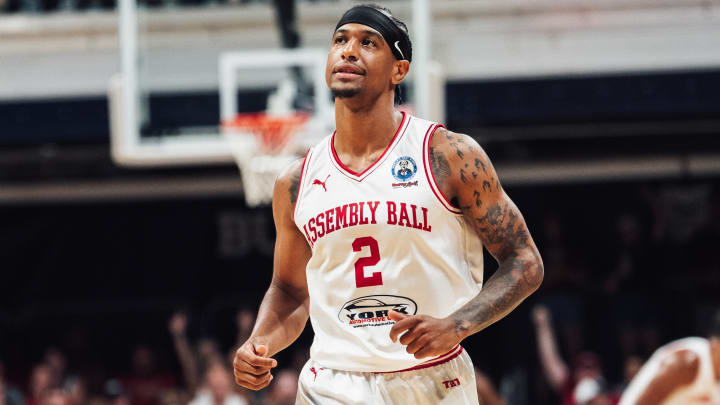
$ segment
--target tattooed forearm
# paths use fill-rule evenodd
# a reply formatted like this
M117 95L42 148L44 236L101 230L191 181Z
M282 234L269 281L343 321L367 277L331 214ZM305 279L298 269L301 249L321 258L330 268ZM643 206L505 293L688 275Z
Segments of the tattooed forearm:
M480 189L473 190L475 206L463 207L464 214L473 229L479 235L490 252L498 259L500 266L493 276L487 281L478 295L451 316L455 323L455 332L458 337L463 337L481 330L502 318L516 307L541 284L544 272L541 259L529 235L527 228L521 215L510 199L504 198L498 202L494 201L485 208L481 197L487 194L490 184L484 181Z
M543 275L542 265L540 260L527 252L515 254L503 261L497 271L485 284L481 292L474 298L450 316L455 324L455 332L457 336L463 338L484 329L505 316L516 307L540 285Z

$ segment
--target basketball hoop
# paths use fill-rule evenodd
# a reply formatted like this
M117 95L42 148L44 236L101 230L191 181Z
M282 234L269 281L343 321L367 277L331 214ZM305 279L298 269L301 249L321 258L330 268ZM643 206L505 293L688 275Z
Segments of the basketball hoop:
M224 122L222 126L224 136L228 142L237 164L241 172L244 191L247 204L252 207L269 204L272 200L273 189L275 181L281 170L299 157L295 152L293 139L299 130L303 128L309 119L311 115L297 112L286 116L274 116L263 113L238 114L235 118L228 122Z

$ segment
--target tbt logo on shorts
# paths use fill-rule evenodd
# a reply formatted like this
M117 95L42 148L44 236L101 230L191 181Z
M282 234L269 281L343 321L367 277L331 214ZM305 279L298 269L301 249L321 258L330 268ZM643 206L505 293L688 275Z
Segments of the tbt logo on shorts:
M393 188L403 187L404 188L418 185L418 181L411 182L412 177L417 173L417 165L411 157L407 156L402 156L395 161L392 167L391 172L394 178L401 182L392 184Z
M461 384L458 378L455 378L455 379L443 381L442 383L443 383L446 389L447 389L458 386Z
M391 310L409 315L414 315L417 311L417 304L412 299L405 297L390 295L373 295L356 298L344 304L338 315L338 319L343 323L350 325L354 328L372 326L380 326L394 324L388 317L388 312Z

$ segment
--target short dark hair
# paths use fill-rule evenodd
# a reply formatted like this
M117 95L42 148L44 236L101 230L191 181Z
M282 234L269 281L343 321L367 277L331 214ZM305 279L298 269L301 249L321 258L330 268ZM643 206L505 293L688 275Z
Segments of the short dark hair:
M368 7L373 8L388 16L399 29L407 35L408 51L408 55L406 55L407 60L410 61L412 60L412 44L407 26L405 23L393 15L390 9L373 3L366 3L353 7ZM401 104L404 102L402 94L400 85L395 86L395 104Z

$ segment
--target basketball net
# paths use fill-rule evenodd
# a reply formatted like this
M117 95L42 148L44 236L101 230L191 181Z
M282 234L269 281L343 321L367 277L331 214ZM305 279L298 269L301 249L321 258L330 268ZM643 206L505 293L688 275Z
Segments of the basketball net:
M270 204L272 199L274 184L281 171L298 158L293 146L293 138L309 119L309 115L305 113L294 113L283 116L274 116L263 113L251 113L247 114L238 114L232 121L223 123L223 135L227 140L241 174L245 198L248 205L252 207Z

